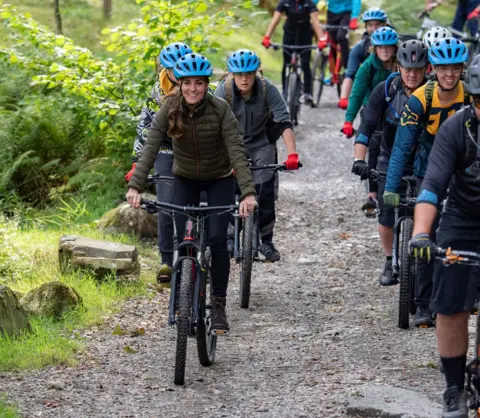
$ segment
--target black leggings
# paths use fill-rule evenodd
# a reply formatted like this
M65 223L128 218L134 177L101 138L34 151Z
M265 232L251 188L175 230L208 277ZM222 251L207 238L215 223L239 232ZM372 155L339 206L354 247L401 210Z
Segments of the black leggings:
M304 76L304 81L303 90L305 94L312 94L312 78L310 65L311 51L306 51L298 50L301 62L301 66ZM309 30L303 33L295 34L290 32L284 31L283 40L283 44L288 45L311 45L312 43L313 32ZM284 49L283 54L282 83L284 95L287 95L286 74L286 69L291 60L291 56L292 50Z
M221 206L234 204L235 198L234 194L235 188L235 179L231 176L223 178L205 181L192 180L183 177L175 176L174 185L174 204L185 206L186 205L198 205L200 201L200 193L205 190L207 197L208 206ZM225 297L227 293L230 265L230 260L227 248L227 231L230 215L228 212L220 215L211 215L215 212L209 212L207 225L208 231L208 240L212 255L212 263L211 261L213 294L218 297ZM185 215L179 214L175 214L175 223L179 242L184 237L185 224L187 219Z
M346 69L348 61L349 56L349 52L348 33L345 29L333 29L328 31L329 35L334 43L340 46L341 56L341 66ZM351 16L351 12L336 14L329 11L327 13L327 25L345 26L349 26Z

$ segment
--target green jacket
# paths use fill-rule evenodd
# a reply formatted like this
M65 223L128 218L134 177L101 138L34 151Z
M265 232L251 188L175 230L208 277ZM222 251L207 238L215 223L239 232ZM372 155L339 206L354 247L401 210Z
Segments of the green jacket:
M256 191L247 161L242 137L239 133L237 121L226 101L207 93L206 98L197 106L191 118L186 104L182 98L181 110L183 114L183 120L184 134L182 138L172 141L174 158L172 174L194 180L210 180L228 176L233 168L241 193L241 198L251 195L255 195ZM168 113L172 105L174 98L168 98L156 114L147 136L147 141L128 186L142 192L145 186L149 172L153 166L159 149L168 138L167 134L168 126Z
M382 63L375 53L371 53L367 59L361 65L355 77L351 94L349 100L345 120L352 123L363 105L364 106L368 103L369 97L374 87L383 81L386 80L391 71L384 69Z

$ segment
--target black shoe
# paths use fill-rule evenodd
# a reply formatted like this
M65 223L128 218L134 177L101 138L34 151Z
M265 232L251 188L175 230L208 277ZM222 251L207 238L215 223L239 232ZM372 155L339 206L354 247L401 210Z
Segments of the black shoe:
M428 328L433 326L434 324L432 312L425 306L418 306L415 314L414 323L416 327Z
M390 286L398 284L398 280L393 277L392 260L386 260L384 268L379 278L379 281L380 285L385 286Z
M466 395L464 391L459 389L457 386L452 386L447 388L443 395L443 407L442 418L468 418L468 411L467 406Z
M229 325L227 321L225 306L226 306L226 297L218 297L212 296L211 305L212 303L212 311L211 328L212 332L216 332L220 334L229 331Z
M279 261L281 258L280 254L271 241L267 241L267 242L262 243L259 250L265 257L266 261L273 262Z
M234 239L229 237L227 239L227 247L230 259L234 257Z
M169 285L171 280L172 269L171 265L166 264L162 264L157 271L156 275L157 283L164 285Z

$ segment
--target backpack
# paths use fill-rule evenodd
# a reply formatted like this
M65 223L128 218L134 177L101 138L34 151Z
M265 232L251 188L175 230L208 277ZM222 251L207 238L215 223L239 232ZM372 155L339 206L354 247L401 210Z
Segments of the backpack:
M393 114L397 122L401 119L401 117L391 103L391 102L396 96L398 90L400 73L398 72L394 72L389 75L385 81L384 89L385 95L385 100L387 103L389 108Z
M268 119L265 128L267 138L270 144L274 144L279 139L283 132L280 125L276 123L273 119L272 114L268 106L266 97L267 89L266 81L262 74L257 74L257 79L259 79L261 84L261 94L268 112ZM225 84L226 100L228 104L232 107L233 101L233 74L228 74L225 78Z

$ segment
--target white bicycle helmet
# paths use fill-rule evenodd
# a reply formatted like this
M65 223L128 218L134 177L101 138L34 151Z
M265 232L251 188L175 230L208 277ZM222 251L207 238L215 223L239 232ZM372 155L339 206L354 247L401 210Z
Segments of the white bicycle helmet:
M423 38L422 42L429 48L438 40L443 39L448 37L452 37L451 33L446 29L442 27L435 27L428 30L423 37Z

